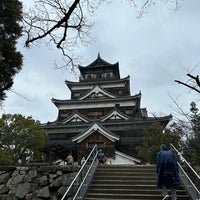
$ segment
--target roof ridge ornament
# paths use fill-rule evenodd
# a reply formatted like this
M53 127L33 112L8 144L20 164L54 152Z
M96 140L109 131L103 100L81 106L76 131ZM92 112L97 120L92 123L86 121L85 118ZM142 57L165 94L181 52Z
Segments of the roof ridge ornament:
M99 51L98 54L97 58L101 58L100 53Z

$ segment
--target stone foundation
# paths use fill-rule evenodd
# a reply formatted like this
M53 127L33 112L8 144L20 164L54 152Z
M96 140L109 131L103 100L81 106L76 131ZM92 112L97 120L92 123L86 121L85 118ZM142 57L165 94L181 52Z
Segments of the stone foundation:
M77 173L80 167L70 166L56 166L34 165L34 164L30 166L18 167L10 167L0 166L0 200L21 200L19 199L28 200L41 200L45 199L54 200L60 200L64 194L70 184Z

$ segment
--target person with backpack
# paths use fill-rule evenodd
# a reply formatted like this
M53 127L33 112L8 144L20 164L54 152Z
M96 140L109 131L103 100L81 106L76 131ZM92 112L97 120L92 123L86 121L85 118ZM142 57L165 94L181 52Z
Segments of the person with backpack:
M100 164L104 164L105 160L104 161L105 156L104 151L103 153L102 149L100 149L97 155L97 159L98 159Z
M161 150L157 155L156 165L157 175L157 186L160 188L162 188L162 194L164 198L162 199L169 199L168 190L171 190L172 200L177 200L176 191L176 190L179 186L180 182L178 166L177 161L175 156L164 143L162 146L161 144Z

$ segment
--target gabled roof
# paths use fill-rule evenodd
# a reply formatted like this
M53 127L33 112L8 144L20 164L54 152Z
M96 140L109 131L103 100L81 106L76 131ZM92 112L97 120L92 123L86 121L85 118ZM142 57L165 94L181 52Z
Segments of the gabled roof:
M98 85L95 86L88 92L80 97L79 100L81 100L85 99L90 96L95 97L95 96L102 97L104 96L112 98L116 98L116 96L107 91L103 89Z
M86 118L77 111L76 110L73 114L62 121L62 124L65 124L71 122L89 122Z
M102 122L108 120L129 120L130 118L130 117L120 111L115 107L113 110L101 119Z
M114 142L119 140L120 138L120 137L113 133L108 130L98 123L96 122L92 124L88 129L74 137L72 139L73 142L79 143L86 139L86 138L92 134L97 131L105 137L109 139L110 141Z
M82 68L84 68L82 69L93 67L91 68L102 67L109 66L118 65L118 62L114 64L112 64L108 62L101 58L100 53L98 53L98 55L96 59L96 60L93 61L93 62L86 66L80 66L79 64L79 69Z

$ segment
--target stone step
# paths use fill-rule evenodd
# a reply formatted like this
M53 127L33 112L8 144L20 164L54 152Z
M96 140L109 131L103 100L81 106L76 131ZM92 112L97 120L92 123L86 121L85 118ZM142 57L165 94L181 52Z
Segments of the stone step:
M154 176L147 176L145 177L146 176L133 175L135 176L127 175L122 175L118 174L114 175L107 174L109 175L99 174L100 175L95 174L95 180L131 180L146 181L148 180L156 182L154 181L156 181L156 177Z
M95 173L86 196L84 200L107 200L105 199L114 200L132 199L137 200L162 200L162 194L161 189L158 188L156 184L157 180L156 170L155 166L122 166L103 165L98 167ZM185 200L190 200L184 189L181 186L177 191L177 195L178 199Z
M137 172L142 172L140 171L149 173L154 172L155 174L155 171L156 173L155 168L151 168L143 167L144 168L136 167L130 167L132 168L124 167L126 168L122 167L118 166L120 167L102 167L98 168L98 171L105 171L103 172L110 171L117 171L130 172L134 172L132 171Z
M92 198L93 197L89 198L91 197L87 197L83 199L86 200L125 200L128 198L115 198L117 197L111 198L113 197L105 198L98 197ZM150 199L150 198L145 197L142 199L143 198L138 198L134 197L134 200L147 200L152 200L152 198ZM154 197L153 199L155 200L162 200L163 197L161 196L157 196L159 197ZM181 200L189 200L189 198L187 197L178 197L178 200L180 199ZM168 200L172 200L170 196Z
M137 175L142 176L146 176L144 177L148 176L152 177L156 177L156 176L155 172L151 172L139 171L127 171L129 172L125 171L116 171L118 170L114 171L110 171L112 170L106 171L100 171L98 170L94 173L97 175L111 175L113 176L118 175L122 175L135 176L139 176Z
M147 190L157 190L161 191L160 190L157 186L156 184L150 185L142 184L132 185L122 184L118 184L117 186L118 188L116 189L135 189L140 190L138 189L143 189L145 188ZM106 183L98 184L93 184L93 182L90 186L91 189L95 188L100 189L98 188L105 189L115 189L116 187L116 183L115 185L111 184L104 184ZM183 187L178 187L180 188L176 191L182 191L184 190Z
M126 164L128 165L124 164L117 164L111 165L113 164L109 165L111 164L107 164L103 165L99 165L99 168L125 168L129 169L134 168L144 169L142 168L154 169L155 171L156 165L153 164L149 165L134 165Z
M149 194L153 194L151 195L158 194L158 196L161 192L161 190L159 189L146 189L142 188L138 189L134 188L127 188L129 189L118 187L120 188L100 188L96 187L98 188L91 188L89 192L92 193L98 193L115 194L139 194L137 195L142 194L144 195ZM186 192L183 190L177 190L177 195L186 195Z
M96 199L105 199L103 200L110 199L138 199L142 200L141 199L145 200L148 199L150 200L151 199L155 200L159 199L160 200L162 199L162 195L160 194L156 194L152 195L151 193L149 194L120 194L118 193L114 194L98 193L89 193L85 199L86 200L93 198ZM179 195L177 198L181 200L189 200L188 196L186 195Z
M149 185L155 184L155 180L146 180L136 179L138 180L134 179L124 180L117 177L117 178L113 180L114 179L96 179L94 176L94 180L93 178L92 183L97 184L103 184L101 183L112 184L117 185L121 183L128 185L135 185L143 183L148 185L151 184Z

